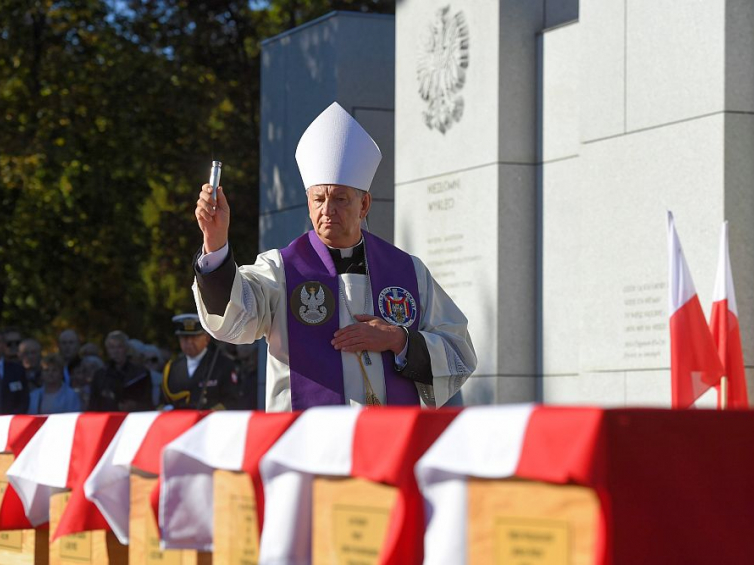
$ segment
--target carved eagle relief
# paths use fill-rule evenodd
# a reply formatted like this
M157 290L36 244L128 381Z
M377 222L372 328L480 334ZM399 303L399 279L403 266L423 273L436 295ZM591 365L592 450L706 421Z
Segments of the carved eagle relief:
M417 75L420 96L429 104L423 114L425 124L431 129L436 129L444 134L454 123L460 121L464 107L464 101L459 92L465 84L465 77L469 62L469 32L463 12L458 12L454 15L450 15L450 5L438 9L432 22L421 36L418 50Z

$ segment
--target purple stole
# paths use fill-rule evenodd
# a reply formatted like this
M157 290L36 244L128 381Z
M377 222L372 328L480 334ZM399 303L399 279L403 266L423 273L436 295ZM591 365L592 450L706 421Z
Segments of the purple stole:
M331 256L326 245L321 242L314 231L309 231L281 251L285 271L286 291L288 295L287 312L291 397L293 410L302 410L313 406L345 404L342 354L330 344L334 334L339 328L339 309L340 297L338 276ZM375 316L380 317L379 301L381 292L388 287L400 287L408 291L415 300L416 312L410 328L418 329L421 310L415 269L410 255L368 232L364 232L365 256L368 265ZM413 382L395 372L393 351L382 352L387 405L419 405L419 397ZM315 314L316 308L333 309L321 323L316 316L308 317L306 324L297 313L308 308ZM326 290L315 292L321 284L330 294L325 302ZM303 285L311 280L318 285ZM352 376L361 380L361 374Z

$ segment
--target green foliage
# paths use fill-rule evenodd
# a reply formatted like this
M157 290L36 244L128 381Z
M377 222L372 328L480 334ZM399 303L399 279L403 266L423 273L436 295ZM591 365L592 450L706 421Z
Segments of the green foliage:
M47 341L64 327L74 327L89 340L100 340L110 329L122 329L134 337L172 346L170 317L177 312L193 310L191 260L202 241L193 213L199 186L207 179L212 158L224 161L223 180L233 211L231 238L238 261L253 262L257 250L260 50L262 40L335 9L392 12L395 3L378 0L275 0L269 1L191 0L3 0L0 19L0 325L17 325Z

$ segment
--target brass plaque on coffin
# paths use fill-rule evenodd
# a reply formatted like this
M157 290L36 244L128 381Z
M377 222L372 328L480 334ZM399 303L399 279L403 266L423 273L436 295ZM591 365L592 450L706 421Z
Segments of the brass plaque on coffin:
M312 545L313 564L320 565L335 563L345 565L378 565L398 491L393 487L371 482L361 478L340 478L318 477L313 480L313 510Z
M391 510L360 506L333 505L333 523L335 547L338 563L357 565L377 564L387 529Z
M91 532L84 532L67 535L61 538L60 555L62 559L74 560L89 563L92 559L92 536Z
M6 531L0 531L0 550L15 552L23 552L23 542L24 530L8 530Z
M510 565L569 565L569 526L567 522L512 518L497 520L495 526L495 563L504 563Z
M216 470L213 475L214 501L214 558L216 562L231 565L257 565L259 556L259 535L256 500L250 476L243 472Z
M542 565L593 565L596 561L595 546L599 512L599 501L594 490L576 485L557 485L523 480L489 480L473 479L468 481L468 504L467 551L469 564Z

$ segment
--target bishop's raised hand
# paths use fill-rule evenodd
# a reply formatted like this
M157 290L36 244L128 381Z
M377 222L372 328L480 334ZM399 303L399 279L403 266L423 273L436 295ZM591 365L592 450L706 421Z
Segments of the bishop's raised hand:
M204 253L220 250L227 242L230 220L230 209L222 187L218 187L216 203L212 196L212 186L208 183L203 185L199 197L195 211L195 215L204 237Z

